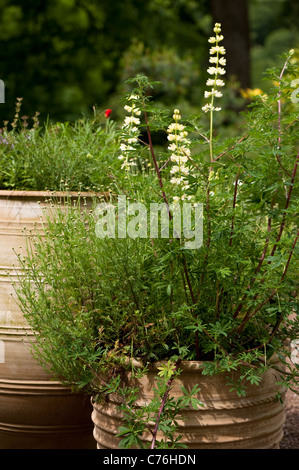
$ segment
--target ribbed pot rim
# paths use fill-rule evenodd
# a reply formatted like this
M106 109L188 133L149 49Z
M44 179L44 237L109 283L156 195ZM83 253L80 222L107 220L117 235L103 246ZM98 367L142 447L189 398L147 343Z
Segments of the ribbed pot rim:
M204 367L204 363L208 361L184 360L186 361L181 361L178 367L179 369L186 370L199 370L203 368ZM168 360L161 360L148 364L147 365L148 369L152 371L157 369L161 366L165 366L168 362ZM130 364L137 368L142 368L145 366L144 365L140 360L136 359L132 359L129 363ZM129 373L129 368L128 371Z
M35 333L33 332L31 327L26 325L20 325L4 324L0 324L0 334L16 336L25 336L29 335L31 336L35 336Z
M38 197L65 197L69 196L78 197L78 196L89 197L101 196L111 194L107 192L78 191L68 191L70 192L63 191L47 190L43 191L23 190L0 190L0 198L6 197L5 198L13 197L20 198L18 197L24 198L29 197L27 198Z
M207 361L199 360L182 360L179 365L179 369L187 370L196 369L194 370L199 370L203 368L205 363L214 362L214 361L205 360ZM159 366L164 365L168 363L168 360L159 360L161 361L154 362L148 365L149 370L154 370L158 368ZM140 360L136 359L130 359L127 364L133 364L133 366L141 368L145 366L144 365ZM279 362L279 358L275 352L272 357L268 360L268 364L273 364ZM229 371L224 371L225 373Z

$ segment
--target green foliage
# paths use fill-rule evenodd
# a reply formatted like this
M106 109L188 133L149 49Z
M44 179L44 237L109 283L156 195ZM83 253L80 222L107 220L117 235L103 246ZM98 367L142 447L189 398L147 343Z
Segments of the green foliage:
M154 416L166 438L158 442L159 446L178 446L175 436L176 424L175 418L184 406L199 406L198 389L182 390L183 396L175 402L167 393L178 371L174 365L183 360L203 361L203 374L227 373L230 388L242 396L249 384L259 384L263 372L273 366L271 360L274 354L288 367L289 341L299 336L296 295L296 254L298 203L297 177L299 132L298 127L298 107L290 100L295 72L289 56L284 59L287 73L282 74L280 69L271 71L271 79L278 84L268 96L258 96L244 116L246 122L240 138L220 139L221 135L207 134L200 126L198 117L184 121L192 138L185 195L194 203L204 203L203 246L195 249L186 249L187 235L154 238L133 236L100 238L96 229L101 219L99 212L71 204L52 212L45 235L33 238L28 256L21 260L25 274L20 280L19 297L28 322L37 333L37 355L56 377L77 389L98 395L116 393L120 394L124 424L120 430L123 446L142 446L142 436ZM153 106L150 97L155 85L139 74L131 83L135 111L142 111L140 125L145 137L131 141L131 147L123 147L122 165L114 170L111 193L126 195L130 203L140 201L147 207L153 202L170 201L179 193L171 175L172 161L160 140L157 149L152 145L151 135L156 132L164 136L172 119ZM123 386L121 371L135 371L130 361L137 357L145 367L152 362L163 361L155 385L155 397L150 404L140 408L135 406L139 393ZM298 365L285 371L284 383L293 384L298 381ZM230 373L235 370L240 371L240 381L232 382ZM130 128L122 126L120 139L128 138ZM128 222L138 225L132 214Z
M198 106L202 98L203 77L198 64L190 53L186 53L182 58L175 49L165 45L157 50L146 48L144 42L134 42L124 55L122 59L122 67L121 83L119 88L123 90L124 84L129 79L140 74L147 76L151 81L156 80L161 81L161 86L157 87L153 90L155 105L167 109L171 106L186 110L186 114L192 114L196 112L194 105ZM117 95L117 101L112 108L119 107L119 100ZM192 101L189 99L192 95Z
M111 179L110 174L117 163L115 155L118 141L118 134L113 123L108 120L104 123L101 117L95 113L94 119L83 118L73 123L66 122L53 124L49 123L39 126L37 113L33 119L33 126L29 128L29 118L19 119L21 100L17 102L16 116L11 124L6 123L0 135L0 189L27 190L85 190L89 189L98 191L104 188L108 190Z

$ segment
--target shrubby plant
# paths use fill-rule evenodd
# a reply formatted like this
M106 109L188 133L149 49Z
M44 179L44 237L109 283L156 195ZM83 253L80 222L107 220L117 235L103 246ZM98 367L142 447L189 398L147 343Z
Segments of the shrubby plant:
M100 115L95 111L93 119L83 118L73 123L46 123L41 126L38 119L38 113L31 119L27 116L20 117L22 100L18 97L14 120L10 123L6 121L0 133L0 188L4 189L41 191L46 190L98 190L103 187L107 188L110 182L109 171L113 163L117 147L117 132L113 123Z
M298 365L290 365L290 341L298 337L296 260L298 193L296 182L299 153L298 110L290 98L294 74L288 53L281 71L272 70L269 75L276 83L270 95L258 95L245 115L246 123L239 138L222 139L213 133L215 114L221 111L221 90L225 73L225 50L221 45L221 26L216 23L211 43L205 106L203 110L209 118L210 127L206 132L198 124L198 117L183 118L177 108L169 115L155 107L148 95L153 86L160 86L141 75L130 81L133 90L126 96L125 108L127 115L120 131L119 166L112 175L113 194L126 196L129 202L141 201L147 207L153 202L163 203L168 209L169 226L173 228L172 204L178 205L203 203L203 245L196 249L186 249L187 237L174 235L167 238L140 237L140 226L134 213L129 221L136 226L136 236L97 237L98 211L84 209L84 201L76 207L70 204L60 210L55 209L49 218L46 233L31 239L27 257L20 257L25 273L18 292L21 306L29 323L37 333L35 351L42 364L60 380L97 398L112 393L119 394L125 422L120 431L125 446L141 445L140 436L151 418L155 423L152 446L179 446L171 438L182 402L189 401L195 408L201 404L190 393L182 390L182 399L174 403L168 398L172 382L180 372L180 361L201 360L203 374L227 373L231 388L244 396L248 384L259 384L263 373L273 365L272 356L279 356L282 383L292 388L298 381ZM152 407L135 410L136 391L125 387L121 379L121 370L134 370L131 360L137 358L146 369L151 362L162 361L161 378ZM154 143L155 133L165 135L165 148L157 154ZM240 381L231 384L230 371L241 371ZM164 429L166 440L156 442L158 426ZM116 205L112 195L110 203Z

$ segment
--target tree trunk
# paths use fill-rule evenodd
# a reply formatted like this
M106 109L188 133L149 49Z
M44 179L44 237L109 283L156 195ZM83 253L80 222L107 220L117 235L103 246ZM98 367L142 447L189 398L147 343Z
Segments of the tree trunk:
M250 87L250 48L249 31L248 4L247 0L211 0L211 4L213 21L221 23L222 34L224 35L223 45L226 49L227 67L226 65L227 76L231 78L236 78L242 88Z

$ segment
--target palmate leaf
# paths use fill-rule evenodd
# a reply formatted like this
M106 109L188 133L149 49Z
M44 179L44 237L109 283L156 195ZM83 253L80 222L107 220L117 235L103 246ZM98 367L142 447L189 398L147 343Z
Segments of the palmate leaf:
M232 272L231 271L228 267L223 267L218 270L218 272L222 278L224 278L231 275Z
M144 446L140 438L144 430L146 424L140 423L129 422L128 427L124 426L120 426L118 430L117 437L125 436L120 442L120 448L129 448L133 446L136 447L143 448Z
M118 429L117 437L118 436L122 436L130 433L131 431L131 429L129 427L121 426Z
M199 407L204 407L205 405L199 399L195 398L195 394L196 395L200 392L200 388L196 383L190 392L182 385L180 387L183 392L184 396L180 397L179 403L181 408L191 405L195 410Z
M170 360L166 363L168 364L161 364L158 368L159 371L158 374L159 377L170 378L173 374L175 370L175 364L170 361Z

